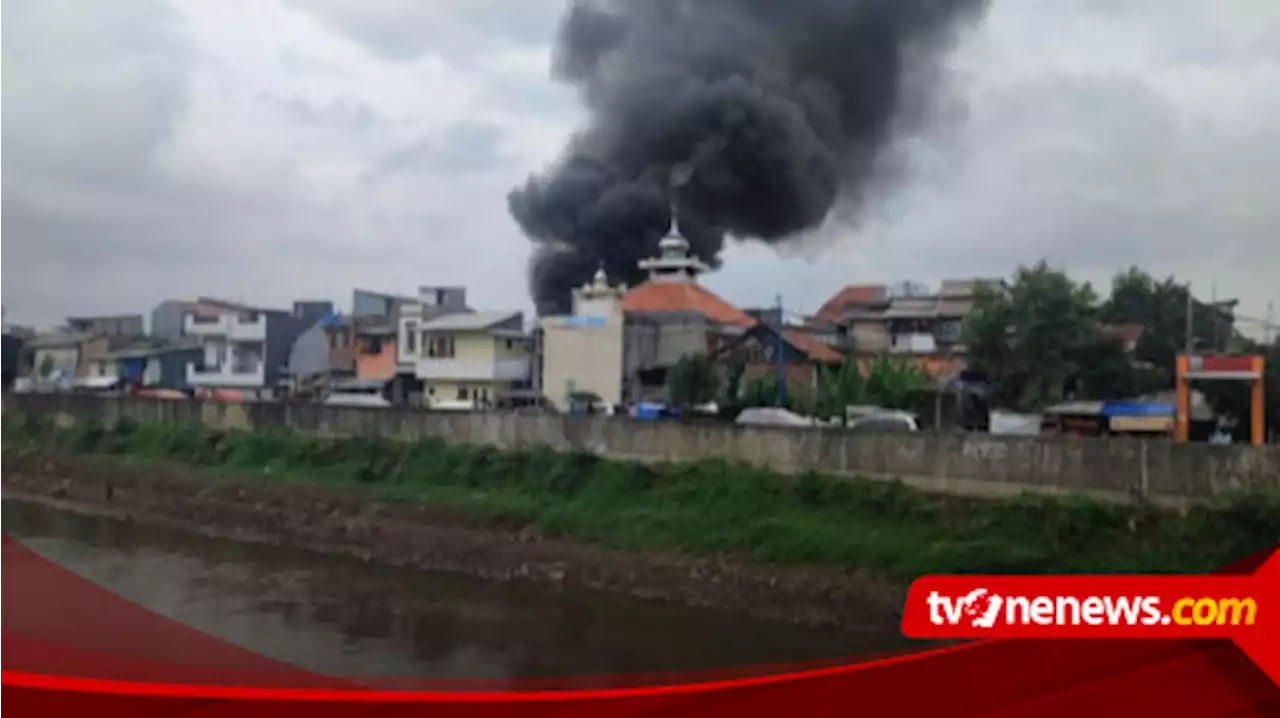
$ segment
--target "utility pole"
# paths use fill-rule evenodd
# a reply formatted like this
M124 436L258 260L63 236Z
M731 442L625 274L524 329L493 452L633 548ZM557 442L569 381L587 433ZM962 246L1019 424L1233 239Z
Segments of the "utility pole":
M1188 282L1186 289L1186 306L1185 329L1185 354L1190 355L1194 352L1194 347L1193 319L1194 301L1191 282Z
M1211 296L1210 307L1214 308L1211 317L1211 331L1212 333L1210 349L1214 351L1225 351L1225 346L1220 344L1219 326L1220 308L1218 304L1216 290L1216 281L1211 282Z
M777 338L776 353L778 373L778 408L785 409L787 405L787 382L785 340L784 334L785 322L782 295L778 293L776 297L777 317Z

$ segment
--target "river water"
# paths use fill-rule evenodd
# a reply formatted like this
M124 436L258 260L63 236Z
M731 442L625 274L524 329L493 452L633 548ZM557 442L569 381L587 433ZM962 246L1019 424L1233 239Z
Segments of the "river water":
M845 657L901 648L905 641L897 634L852 633L766 621L719 611L614 596L586 590L520 583L498 583L460 575L392 568L343 557L194 536L136 523L73 514L7 499L3 502L3 532L36 552L122 596L190 626L272 658L327 675L390 678L491 678L614 675L736 667L780 662Z

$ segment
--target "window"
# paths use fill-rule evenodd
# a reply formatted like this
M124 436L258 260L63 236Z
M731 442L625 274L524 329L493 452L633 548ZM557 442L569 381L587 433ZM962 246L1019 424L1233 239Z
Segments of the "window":
M457 392L457 399L460 401L465 401L469 400L469 395L468 388L464 386L465 387L458 387Z
M507 351L508 350L512 350L514 347L514 341L511 339L506 339L505 343Z
M417 322L405 322L405 329L404 345L406 353L411 354L416 353L418 345L417 340L418 336L417 327Z
M437 336L431 338L427 345L428 349L428 356L432 358L453 358L455 355L455 340L453 336Z
M962 325L961 321L957 319L940 321L936 326L935 330L937 338L942 341L951 342L958 341L961 335Z

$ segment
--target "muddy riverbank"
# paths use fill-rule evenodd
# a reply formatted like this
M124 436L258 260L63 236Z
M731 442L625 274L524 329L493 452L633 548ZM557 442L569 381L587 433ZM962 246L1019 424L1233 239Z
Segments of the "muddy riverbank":
M423 504L394 504L377 501L368 490L297 482L267 484L249 477L215 477L180 466L129 463L114 459L34 453L20 456L6 455L3 461L3 496L84 514L120 518L209 536L295 547L393 565L464 573L492 580L543 582L739 612L758 617L812 625L829 625L856 630L881 631L895 627L905 595L904 585L873 573L821 567L774 567L731 556L711 558L669 554L621 552L544 536L533 526L478 519L472 515Z

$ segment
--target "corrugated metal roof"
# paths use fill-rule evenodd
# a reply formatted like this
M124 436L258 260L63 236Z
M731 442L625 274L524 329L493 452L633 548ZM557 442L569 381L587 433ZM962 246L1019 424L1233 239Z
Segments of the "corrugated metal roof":
M430 320L419 328L423 331L483 331L521 315L520 311L480 311L482 312L449 314Z

